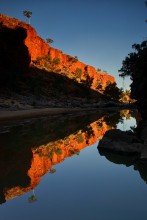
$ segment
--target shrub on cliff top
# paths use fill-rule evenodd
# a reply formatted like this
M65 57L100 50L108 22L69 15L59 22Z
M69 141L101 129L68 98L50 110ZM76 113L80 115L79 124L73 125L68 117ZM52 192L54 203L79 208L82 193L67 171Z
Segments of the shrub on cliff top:
M74 63L78 61L78 57L76 56L74 57L69 57L68 60L69 62L73 62Z
M32 12L30 11L25 10L24 12L23 10L23 15L28 18L28 22L30 25L30 19L32 15Z
M48 44L54 43L54 40L53 40L49 38L46 39L46 40Z

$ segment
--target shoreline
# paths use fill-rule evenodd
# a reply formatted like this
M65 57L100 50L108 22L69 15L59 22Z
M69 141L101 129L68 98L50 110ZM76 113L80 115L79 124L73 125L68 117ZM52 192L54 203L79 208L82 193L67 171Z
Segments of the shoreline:
M78 107L76 108L46 108L21 110L12 111L10 110L0 110L0 123L6 122L10 122L14 120L32 119L35 118L43 117L47 116L60 115L67 115L72 113L87 112L101 111L112 110L130 109L127 107L124 108L120 107L109 107L105 108L101 107L93 108L95 107L87 108L82 108Z
M0 123L3 122L9 122L13 120L17 120L30 119L42 117L46 116L59 115L63 115L73 113L84 112L98 110L98 108L44 108L42 109L38 109L20 110L13 111L7 110L1 110L0 113Z

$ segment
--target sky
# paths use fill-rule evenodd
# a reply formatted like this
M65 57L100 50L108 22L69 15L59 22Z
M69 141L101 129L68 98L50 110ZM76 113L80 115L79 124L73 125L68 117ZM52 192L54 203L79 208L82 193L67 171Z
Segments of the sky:
M32 11L31 24L36 30L39 36L40 36L44 39L50 38L54 40L54 43L50 46L62 50L63 53L78 57L79 60L87 64L106 71L115 77L118 87L123 87L124 89L128 89L131 82L129 78L127 78L123 81L119 76L118 70L122 67L122 62L129 53L134 51L131 46L135 43L140 43L147 38L146 29L147 31L147 24L145 21L147 18L147 8L144 0L70 0L0 0L0 13L13 17L26 22L26 17L23 16L23 10Z

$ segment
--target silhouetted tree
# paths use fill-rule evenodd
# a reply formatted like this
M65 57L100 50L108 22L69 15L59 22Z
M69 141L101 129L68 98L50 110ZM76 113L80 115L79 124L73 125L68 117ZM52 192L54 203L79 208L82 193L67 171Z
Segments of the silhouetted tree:
M37 201L37 199L35 195L34 188L33 190L33 195L31 195L28 199L29 203L32 203Z
M85 75L85 79L80 81L82 82L82 83L85 87L90 88L93 82L93 78L91 77L87 74Z
M86 126L86 127L82 129L82 133L85 133L86 140L86 144L89 144L89 139L94 136L94 132L92 127L89 125L90 126Z
M23 10L23 15L28 18L28 22L30 25L30 19L32 15L32 12L30 11L25 10L24 12Z
M54 168L50 169L49 173L52 174L56 172L56 169L52 169Z
M123 91L117 87L116 83L114 82L115 83L111 83L106 86L104 91L104 95L105 95L109 98L116 101L120 101L119 100L121 96Z
M121 112L120 111L118 112L106 114L104 117L104 120L108 126L112 128L116 128L118 123L121 122L119 123L123 123L123 119L121 115Z
M147 41L144 41L140 44L136 44L132 45L132 48L135 49L135 52L129 54L125 59L122 64L122 68L118 71L120 72L119 76L123 77L130 76L130 78L133 82L131 85L131 98L137 99L142 99L146 92L146 88L147 82L146 84L147 78L147 74L146 76L147 68Z
M136 101L139 110L142 115L143 118L147 118L147 74L147 41L145 40L140 44L136 44L132 45L132 48L136 51L129 54L128 55L122 63L122 68L118 71L120 72L119 76L123 77L130 76L131 81L132 79L131 90L131 98L137 100L137 103ZM145 1L146 7L147 5L147 1Z
M103 91L102 82L99 80L97 80L96 90L97 89L99 91Z
M48 44L50 44L54 42L55 41L49 38L46 39L46 40Z

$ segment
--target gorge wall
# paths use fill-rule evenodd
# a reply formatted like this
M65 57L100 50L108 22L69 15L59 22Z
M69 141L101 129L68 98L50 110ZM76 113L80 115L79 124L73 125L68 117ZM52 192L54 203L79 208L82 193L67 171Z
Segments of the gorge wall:
M74 117L66 118L58 118L57 123L54 124L55 118L48 120L46 118L35 122L30 125L21 125L18 130L17 127L12 128L10 132L6 132L4 139L2 133L0 133L0 141L1 145L0 152L0 178L1 182L0 191L0 203L3 203L10 199L14 198L32 190L38 185L42 177L48 172L52 175L56 170L55 165L63 162L67 158L75 155L79 155L81 150L95 143L103 137L106 132L111 129L115 129L121 117L130 118L130 110L124 110L120 112L108 112L96 114Z
M21 185L20 186L10 187L5 187L3 191L4 196L5 200L9 200L21 195L29 191L34 189L39 183L42 177L43 176L48 172L52 173L52 170L54 173L54 166L62 162L67 158L75 155L80 153L80 151L88 146L93 144L98 140L102 138L106 131L110 129L110 128L105 122L103 117L98 120L90 124L84 132L81 130L77 131L76 134L72 134L63 139L58 140L53 142L50 142L44 145L40 145L40 146L36 148L32 146L32 158L31 162L30 167L27 172L27 175L30 180L30 183L25 187ZM24 168L21 169L24 170Z
M75 57L65 54L63 54L61 50L52 47L44 40L39 36L37 34L34 28L24 22L20 21L17 19L1 14L0 17L1 31L3 34L3 38L0 42L0 47L1 45L4 51L0 53L2 58L10 50L9 60L7 56L7 60L14 64L14 63L24 67L30 65L37 65L40 69L40 67L44 67L46 69L56 72L60 74L65 74L67 77L75 79L79 82L83 80L88 76L93 80L91 86L92 89L97 90L97 87L100 83L104 89L108 81L112 83L115 82L114 77L103 72L97 70L93 67L81 62ZM7 31L16 33L12 35L18 36L17 32L21 32L22 37L21 38L24 43L22 50L20 50L20 45L19 41L16 41L14 46L14 40L11 40L15 38L9 35ZM8 39L6 43L5 39L6 35ZM4 29L7 29L6 33L4 33ZM15 44L18 49L14 49ZM28 51L28 56L25 55ZM6 62L4 62L4 63L6 67Z

